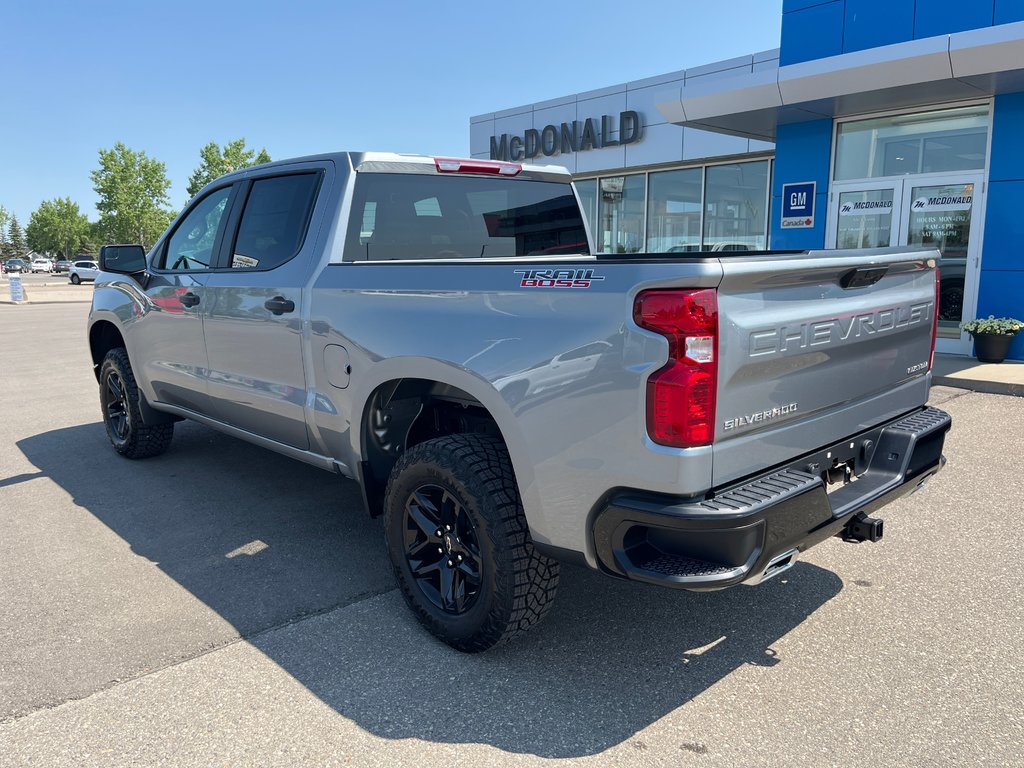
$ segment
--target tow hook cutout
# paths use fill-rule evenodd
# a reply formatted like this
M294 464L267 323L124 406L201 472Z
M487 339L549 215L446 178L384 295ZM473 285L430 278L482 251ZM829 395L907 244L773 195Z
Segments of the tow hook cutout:
M865 512L858 512L851 520L844 529L841 535L844 541L858 543L865 541L878 542L883 538L883 520L869 517Z

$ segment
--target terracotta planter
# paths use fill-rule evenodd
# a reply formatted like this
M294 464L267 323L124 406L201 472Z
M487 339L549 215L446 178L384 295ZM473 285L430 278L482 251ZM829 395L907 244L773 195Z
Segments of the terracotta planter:
M984 363L1002 363L1008 354L1009 348L1015 337L1015 334L972 334L975 345L975 353L978 360Z

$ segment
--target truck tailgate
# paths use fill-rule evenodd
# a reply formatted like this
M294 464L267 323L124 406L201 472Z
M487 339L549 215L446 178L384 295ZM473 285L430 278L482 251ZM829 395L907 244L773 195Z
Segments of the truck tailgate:
M713 482L717 486L813 451L921 405L927 398L936 298L936 251L902 251L814 251L803 255L767 255L722 259L723 278L719 288L719 360Z

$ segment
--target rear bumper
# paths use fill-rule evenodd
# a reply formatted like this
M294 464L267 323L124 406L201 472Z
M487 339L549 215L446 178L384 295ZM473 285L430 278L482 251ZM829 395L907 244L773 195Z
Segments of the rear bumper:
M720 589L742 583L756 583L787 568L801 552L830 537L841 534L859 512L871 513L892 501L917 490L944 466L943 443L952 422L948 414L934 408L925 408L822 449L760 477L715 491L704 499L681 499L628 490L613 495L595 515L593 526L595 548L601 568L621 577L692 590ZM829 493L820 473L836 461L850 464L858 479Z

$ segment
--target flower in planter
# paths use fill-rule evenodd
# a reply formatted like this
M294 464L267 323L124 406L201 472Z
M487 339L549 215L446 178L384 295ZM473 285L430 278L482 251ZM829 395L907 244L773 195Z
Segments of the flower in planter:
M1013 318L996 318L991 315L986 319L980 318L961 323L960 328L974 336L985 334L992 335L1013 336L1024 328L1024 321Z

